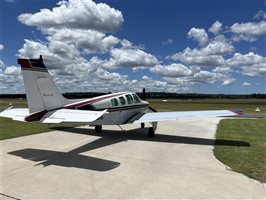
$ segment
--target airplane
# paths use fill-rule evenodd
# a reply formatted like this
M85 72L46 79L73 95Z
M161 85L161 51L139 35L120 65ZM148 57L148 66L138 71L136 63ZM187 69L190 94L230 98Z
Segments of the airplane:
M43 61L42 55L37 59L20 58L17 60L21 68L28 106L28 108L8 108L0 113L0 117L12 118L13 120L27 122L35 122L48 124L67 123L79 123L94 126L97 133L101 133L103 125L121 125L134 123L135 124L140 124L141 128L145 128L145 124L148 123L152 126L148 128L148 136L153 137L157 128L157 123L161 121L207 117L234 116L239 114L237 111L223 110L191 111L175 112L158 112L150 106L148 102L145 99L145 89L143 93L144 98L141 100L136 93L126 92L113 93L87 99L66 99L59 91L48 71Z

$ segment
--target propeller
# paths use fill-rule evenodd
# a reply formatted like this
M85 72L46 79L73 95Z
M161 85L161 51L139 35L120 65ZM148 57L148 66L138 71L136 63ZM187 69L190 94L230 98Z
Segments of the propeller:
M145 102L146 100L146 95L145 88L143 88L143 91L142 98Z
M146 92L144 87L143 89L142 98L145 102L146 100ZM154 112L159 112L157 110L150 106L149 105L149 109Z

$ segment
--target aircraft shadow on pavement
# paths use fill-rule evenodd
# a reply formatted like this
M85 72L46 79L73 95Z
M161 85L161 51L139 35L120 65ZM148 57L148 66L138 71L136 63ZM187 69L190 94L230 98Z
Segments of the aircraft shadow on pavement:
M39 149L35 149L27 148L29 149L24 149L11 152L8 153L15 156L18 156L25 159L37 162L41 162L36 165L42 165L45 167L51 165L55 165L59 166L68 167L78 168L92 170L101 172L111 170L119 166L121 164L120 163L103 159L91 157L89 156L83 155L76 153L76 151L63 152L48 150ZM84 151L86 151L85 148Z
M68 167L80 168L85 169L97 171L108 171L120 166L120 163L113 161L83 155L80 153L86 152L111 145L130 140L141 141L155 142L166 143L186 144L201 145L207 145L211 146L216 145L233 146L246 147L250 147L249 143L241 141L225 140L220 140L201 138L178 136L173 135L157 134L152 138L146 137L147 129L137 129L126 131L116 130L118 131L103 130L102 133L95 133L94 130L85 128L68 128L70 129L59 130L68 133L74 133L95 136L99 137L99 138L91 142L72 150L68 152L62 152L49 150L37 149L25 149L9 152L9 154L33 161L37 162L41 162L36 165L41 165L45 166L54 165Z
M170 143L174 143L198 145L202 145L215 146L213 145L229 146L250 147L250 143L242 141L214 139L201 138L197 137L189 137L183 136L169 135L158 133L155 134L155 137L147 137L147 129L145 128L143 129L139 128L127 131L116 130L118 131L103 130L102 133L97 133L92 129L82 128L76 127L78 128L71 128L60 130L65 132L81 134L101 137L99 139L91 143L91 149L90 150L102 147L113 144L119 142L130 140L145 141L153 142Z

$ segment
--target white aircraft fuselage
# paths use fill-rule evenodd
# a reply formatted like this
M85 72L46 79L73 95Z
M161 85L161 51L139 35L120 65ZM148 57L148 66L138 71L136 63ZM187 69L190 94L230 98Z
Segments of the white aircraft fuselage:
M92 125L119 125L126 124L130 122L137 116L148 111L149 107L149 103L140 99L135 93L129 93L122 92L118 93L114 93L100 96L94 98L81 100L66 105L62 108L69 109L86 110L97 111L108 110L105 114L95 121L87 124Z

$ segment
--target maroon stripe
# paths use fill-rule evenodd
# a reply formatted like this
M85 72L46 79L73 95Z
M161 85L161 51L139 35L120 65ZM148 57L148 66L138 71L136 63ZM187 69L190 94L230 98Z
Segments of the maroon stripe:
M20 64L22 69L23 67L24 69L26 68L30 69L28 68L32 68L31 67L30 63L28 59L18 59L18 64Z
M30 122L38 121L49 111L45 110L43 111L39 111L41 112L34 113L26 117L25 116L25 121Z
M139 108L140 108L144 107L142 108L147 107L148 109L148 105L138 105L134 106L130 106L117 108L115 108L117 109L113 108L106 110L109 112L115 112L119 111L128 110Z
M83 106L83 105L95 103L109 98L119 96L123 94L123 93L121 94L117 94L104 97L99 97L99 98L86 101L82 102L79 102L75 104L69 105L64 106L64 108L73 109L77 108L75 107Z

